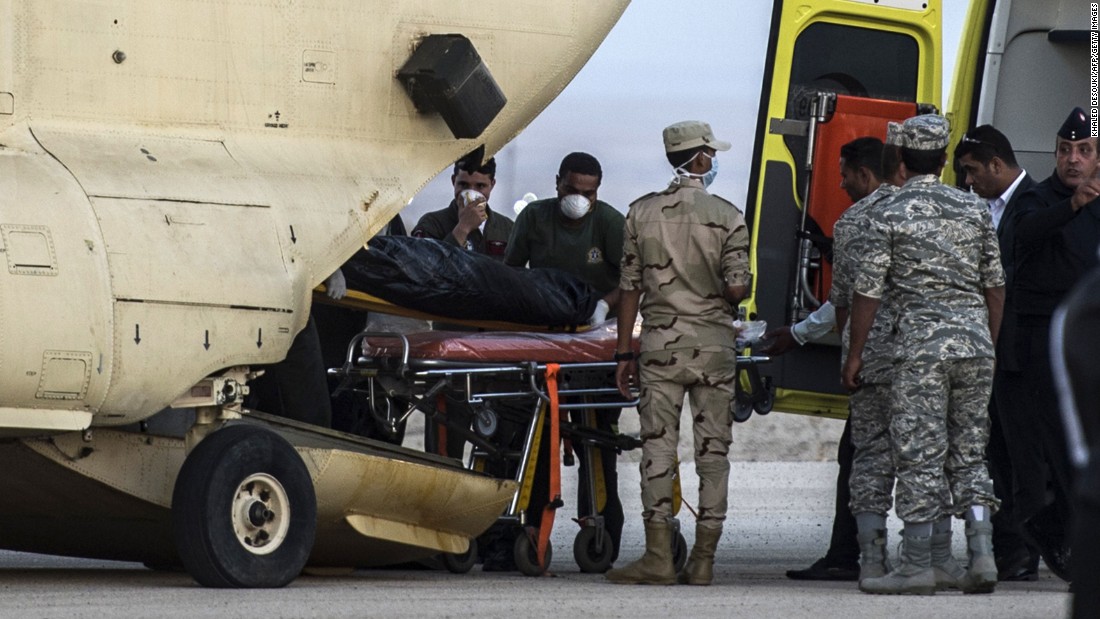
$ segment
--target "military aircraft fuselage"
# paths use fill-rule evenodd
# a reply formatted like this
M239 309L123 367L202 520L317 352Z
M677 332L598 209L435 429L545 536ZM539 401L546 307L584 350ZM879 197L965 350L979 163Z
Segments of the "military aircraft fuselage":
M610 29L626 4L482 2L475 11L452 2L363 2L358 0L174 2L154 1L3 0L0 8L0 434L17 435L132 423L152 415L225 368L278 362L307 318L310 292L397 212L428 180L459 157L482 145L490 155L514 136L564 87ZM477 137L458 137L439 114L419 109L397 74L426 36L458 33L472 44L507 103Z

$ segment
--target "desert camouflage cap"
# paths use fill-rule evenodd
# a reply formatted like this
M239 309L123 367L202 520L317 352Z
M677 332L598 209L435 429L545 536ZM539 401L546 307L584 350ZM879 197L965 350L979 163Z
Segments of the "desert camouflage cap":
M950 128L947 119L942 116L933 114L927 114L908 118L902 123L888 122L886 143L893 145L915 150L939 150L947 147L949 140L949 134Z
M730 143L716 139L709 124L701 121L682 121L666 127L663 131L663 137L666 152L672 152L686 150L702 146L708 146L718 151L728 151L731 147Z

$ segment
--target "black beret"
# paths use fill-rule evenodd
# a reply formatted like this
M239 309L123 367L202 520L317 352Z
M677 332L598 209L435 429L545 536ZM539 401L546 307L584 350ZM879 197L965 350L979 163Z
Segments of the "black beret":
M1065 140L1074 141L1082 140L1091 136L1091 130L1089 117L1081 107L1075 107L1056 134Z

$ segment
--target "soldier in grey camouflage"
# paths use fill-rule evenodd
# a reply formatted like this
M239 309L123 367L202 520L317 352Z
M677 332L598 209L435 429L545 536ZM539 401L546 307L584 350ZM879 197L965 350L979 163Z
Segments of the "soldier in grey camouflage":
M665 151L678 176L665 191L645 195L632 204L626 220L618 318L619 336L616 377L621 391L627 395L631 384L640 380L640 416L642 441L641 488L647 552L641 559L623 568L609 571L606 576L615 583L708 585L711 581L714 554L726 515L734 383L736 376L734 309L749 289L748 233L742 214L730 203L705 191L717 168L716 152L729 150L730 144L715 139L708 124L689 120L664 129ZM685 392L690 396L695 442L695 462L700 481L696 538L688 563L678 576L674 571L671 555L673 478L676 473L680 413ZM635 361L630 342L639 307L642 315L641 354Z
M894 340L896 313L888 297L884 297L875 317L864 350L861 388L850 395L849 418L853 448L852 468L849 483L851 513L855 516L860 554L859 580L883 575L887 572L886 515L892 506L894 471L889 436L891 375L896 358ZM834 258L830 300L837 309L837 323L842 336L841 359L845 357L849 341L847 322L857 270L866 252L866 233L881 207L893 197L904 180L898 178L898 154L892 145L882 149L878 164L885 181L842 213L834 225ZM842 149L842 169L859 165L856 141Z
M851 339L842 374L845 386L854 390L861 384L864 349L881 299L887 294L897 311L897 358L892 385L890 435L897 476L896 510L905 523L902 565L885 576L861 581L860 589L872 593L935 593L936 584L932 561L932 540L951 514L966 517L969 569L957 585L966 592L992 592L998 575L992 554L990 515L998 506L984 459L989 426L987 409L992 379L994 334L998 333L1004 292L997 238L981 198L941 184L937 177L944 164L949 131L946 119L937 115L921 115L892 126L887 141L900 147L906 184L879 211L867 233L867 248L855 282L851 313Z

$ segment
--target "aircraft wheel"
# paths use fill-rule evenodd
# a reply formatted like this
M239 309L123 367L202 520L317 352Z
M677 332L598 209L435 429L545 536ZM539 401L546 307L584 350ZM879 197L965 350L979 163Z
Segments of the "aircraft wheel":
M687 561L689 552L686 540L683 534L677 531L672 542L673 546L673 560L675 571L678 573L682 571Z
M445 568L451 573L460 574L468 573L476 563L478 558L478 544L476 539L471 539L467 551L463 553L441 553L440 559Z
M552 559L552 546L548 540L544 564L539 564L536 547L526 533L522 532L516 538L513 549L513 559L519 571L526 576L539 576L546 572Z
M605 530L600 530L592 526L586 526L581 528L575 539L573 547L574 558L581 571L585 573L604 573L609 569L613 562L614 545L610 533Z
M300 574L312 549L316 527L316 498L310 475L302 459L287 441L272 431L256 426L241 424L215 431L200 442L184 462L174 487L172 507L172 526L175 545L185 568L200 585L221 588L268 588L285 586Z

